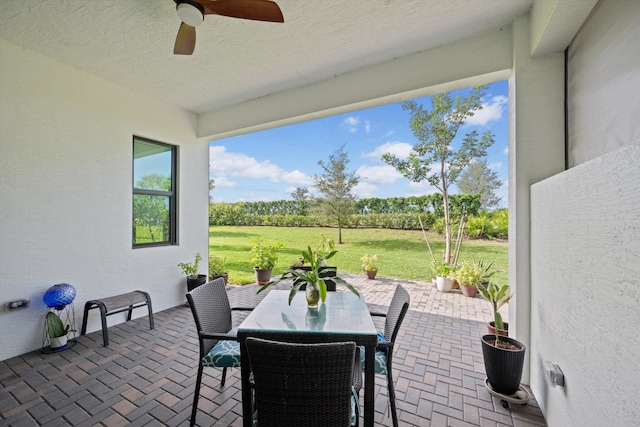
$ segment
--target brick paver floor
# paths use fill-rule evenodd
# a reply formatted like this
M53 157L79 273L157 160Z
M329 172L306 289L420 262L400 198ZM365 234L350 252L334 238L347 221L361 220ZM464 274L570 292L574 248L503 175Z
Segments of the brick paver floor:
M184 426L188 425L197 368L198 345L193 319L189 307L179 306L155 314L155 330L149 330L147 316L109 328L110 347L103 347L100 331L77 338L77 345L67 350L53 354L30 353L0 362L0 425L21 426ZM444 294L435 290L430 283L403 281L378 277L375 281L352 275L342 275L359 289L372 310L384 312L397 284L405 286L413 299L398 338L394 358L394 367L399 422L401 426L545 426L545 421L534 398L526 405L512 405L508 410L502 407L499 400L489 394L484 385L485 376L480 338L486 331L486 322L491 318L488 303L479 297L467 299L458 291ZM200 426L241 426L240 369L230 369L224 388L219 385L220 369L207 368L204 375L197 421ZM377 375L375 408L376 425L390 426L385 378ZM255 294L256 284L231 288L229 292L232 305L256 305L262 296Z

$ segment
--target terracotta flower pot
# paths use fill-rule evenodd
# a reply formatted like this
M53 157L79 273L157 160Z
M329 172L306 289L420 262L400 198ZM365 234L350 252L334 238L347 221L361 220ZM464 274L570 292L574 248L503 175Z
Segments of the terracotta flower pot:
M474 298L477 294L477 288L474 286L472 286L460 285L460 288L464 296Z
M364 270L367 278L368 279L372 280L375 279L377 272L377 270Z

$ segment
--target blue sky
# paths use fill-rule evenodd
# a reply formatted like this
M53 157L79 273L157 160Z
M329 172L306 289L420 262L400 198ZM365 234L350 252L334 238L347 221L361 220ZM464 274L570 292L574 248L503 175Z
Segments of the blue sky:
M273 129L210 142L210 177L214 179L216 186L210 195L215 202L292 200L291 194L296 186L306 186L312 194L317 194L313 186L312 175L324 173L317 161L328 163L328 156L343 144L349 159L348 169L357 173L361 180L353 192L358 198L377 197L381 198L431 194L439 191L426 182L416 183L406 179L393 168L381 160L382 153L389 152L405 158L417 141L409 126L410 113L402 109L399 103L385 105ZM481 134L488 129L495 135L495 144L488 150L487 163L497 173L504 186L496 192L503 197L502 205L507 205L507 180L508 174L507 81L500 81L490 85L483 101L483 109L479 111L459 130L454 146L469 131L476 130ZM415 99L427 109L431 106L430 96ZM466 95L468 89L453 92Z

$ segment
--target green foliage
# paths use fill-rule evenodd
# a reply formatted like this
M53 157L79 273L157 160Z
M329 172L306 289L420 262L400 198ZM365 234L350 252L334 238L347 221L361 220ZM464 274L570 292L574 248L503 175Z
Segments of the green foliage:
M362 254L375 252L384 262L385 276L402 279L430 282L432 277L430 269L431 258L428 252L422 232L418 230L371 228L363 229L344 229L346 243L340 246L338 254L331 259L331 264L338 267L338 271L343 273L362 274L360 258ZM306 242L317 242L320 235L330 236L336 232L335 228L292 227L288 228L260 226L212 226L209 230L210 253L226 258L230 283L235 284L255 283L255 272L247 254L251 247L251 239L260 236L268 240L281 240L285 247L279 250L280 261L273 271L274 277L286 271L300 256L301 251L306 250ZM469 240L464 242L459 262L475 259L483 259L494 263L495 276L491 280L500 283L508 283L508 244L500 241ZM441 254L444 248L443 238L432 232L427 232L429 241L435 254Z
M378 270L377 262L379 261L379 257L375 254L371 255L366 254L360 258L362 269L365 270L369 271L374 270Z
M73 329L71 329L71 325L68 324L65 326L59 316L51 311L46 314L46 321L48 334L50 338L56 338L61 337L66 335L70 332L77 332Z
M209 258L209 274L210 280L217 276L221 276L227 273L226 268L226 258L218 257L220 256L210 255Z
M478 216L468 218L466 230L467 235L472 238L484 238L493 237L497 234L489 213L484 212Z
M177 266L182 269L183 274L189 277L196 278L199 273L199 264L202 258L199 252L195 256L195 260L193 264L187 263L178 263Z
M407 159L402 159L391 153L384 154L381 159L395 168L406 178L416 182L427 181L439 190L442 195L443 214L445 223L445 259L449 259L451 252L452 229L450 225L449 198L449 187L457 181L462 170L475 158L485 157L488 149L494 142L494 135L489 130L480 137L477 131L470 131L463 137L456 151L453 147L453 143L460 128L470 116L482 108L482 99L485 94L486 86L480 86L471 90L469 96L453 96L449 93L438 94L431 97L431 111L426 110L414 101L407 101L401 104L402 108L411 112L410 126L418 142L413 148Z
M496 238L508 239L508 210L506 209L496 210L492 215L492 220L496 234Z
M481 285L476 286L481 296L487 300L492 306L494 315L495 329L495 333L496 343L499 339L499 334L498 329L504 329L504 325L501 314L497 311L513 297L513 293L510 293L510 288L508 284L498 285L492 282L485 287Z
M460 285L472 287L478 284L485 273L483 266L476 262L470 261L463 261L461 265L453 270L452 277L453 279L457 280Z
M471 194L481 194L480 200L482 209L488 211L498 206L502 198L496 195L494 191L502 187L502 182L498 179L498 174L487 166L487 159L479 161L471 161L460 176L458 183L458 188L462 193Z
M338 243L342 244L342 229L345 218L355 212L355 197L352 193L352 189L358 184L359 178L354 172L350 172L346 169L349 162L347 152L344 151L344 146L340 146L334 153L330 155L328 165L319 160L318 164L325 172L321 175L315 175L312 177L316 189L325 196L319 199L317 207L327 216L337 222L339 236Z
M326 261L330 259L337 254L333 240L323 237L314 251L309 245L306 250L302 251L302 257L306 266L311 267L308 270L290 269L280 276L277 280L269 282L258 289L257 293L260 293L269 287L277 284L284 280L292 279L294 280L288 300L290 306L293 299L302 285L315 286L319 291L320 299L325 302L327 289L325 280L320 277L320 268L326 265ZM332 275L331 280L345 286L353 293L359 297L358 291L340 277Z
M276 265L278 258L278 249L285 247L281 241L273 241L269 243L261 237L258 237L252 240L253 246L250 251L252 256L251 261L252 265L257 268L263 270L272 270Z
M445 277L449 277L453 270L452 266L447 262L443 260L434 260L431 265L431 269L433 276Z

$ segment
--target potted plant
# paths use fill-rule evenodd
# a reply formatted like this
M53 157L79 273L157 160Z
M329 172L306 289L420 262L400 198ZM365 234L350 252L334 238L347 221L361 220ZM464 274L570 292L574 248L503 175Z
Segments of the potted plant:
M477 285L481 284L483 280L486 280L494 274L489 270L493 263L487 264L484 260L478 261L466 261L461 263L461 265L452 272L452 276L460 285L463 295L470 297L475 297L477 294Z
M206 283L206 275L199 274L199 264L202 259L200 253L196 253L194 263L178 263L178 267L182 269L183 274L185 274L187 278L187 287L189 293L192 290L205 283Z
M306 269L293 268L286 272L276 280L265 284L257 290L258 294L269 287L277 284L284 280L290 279L294 279L288 300L290 305L292 300L300 289L304 286L306 299L308 307L313 309L317 308L320 300L325 301L327 290L327 280L321 277L321 269L325 265L326 261L336 255L337 251L334 249L327 253L327 248L332 248L331 242L324 238L319 246L314 250L309 246L302 253ZM330 279L345 286L353 293L359 297L358 291L351 285L341 278L336 275Z
M506 395L513 395L519 390L526 348L523 344L512 338L502 336L497 330L494 334L487 334L482 337L482 345L485 368L489 384L495 392ZM500 329L503 325L502 317L498 310L513 297L508 284L500 286L490 282L486 288L480 285L476 286L481 295L492 305L493 314L495 325Z
M379 257L376 255L370 255L366 254L360 258L361 266L365 272L368 279L375 279L378 270L377 263L379 261Z
M284 246L282 242L274 241L268 244L262 237L258 237L252 241L253 245L250 251L252 256L251 258L251 262L254 267L258 284L263 285L268 283L272 274L272 270L276 265L278 258L277 250Z
M433 273L436 277L436 281L437 289L442 292L450 292L452 288L453 281L450 277L452 270L452 266L444 260L433 260L431 268Z
M226 258L222 258L214 255L209 255L209 276L211 280L222 277L227 285L228 283L228 273L226 269Z
M77 332L73 329L71 329L70 323L65 326L59 316L55 312L51 311L46 314L46 319L47 331L49 336L50 346L52 350L59 350L65 348L68 342L67 335L71 332Z

